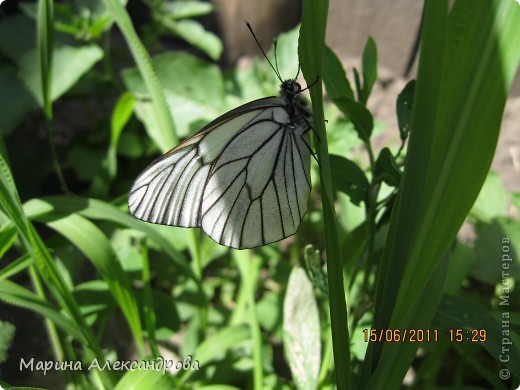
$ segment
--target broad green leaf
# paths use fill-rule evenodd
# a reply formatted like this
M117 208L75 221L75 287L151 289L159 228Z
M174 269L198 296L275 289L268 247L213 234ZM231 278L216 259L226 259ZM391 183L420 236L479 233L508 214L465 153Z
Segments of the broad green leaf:
M358 205L365 199L369 184L369 183L363 171L359 167L359 166L352 161L344 157L335 155L329 155L333 184L333 188L348 195L354 204Z
M504 277L503 271L507 272L509 277L520 281L520 221L507 217L499 217L480 227L474 247L476 258L474 265L471 271L472 277L490 285L494 285L501 282Z
M323 73L323 80L328 96L331 100L343 96L354 100L354 95L342 64L334 52L327 46L326 46L324 54Z
M228 108L225 103L224 92L224 84L221 72L217 66L204 61L185 53L179 52L177 53L167 53L154 57L152 63L167 100L179 135L184 137L196 131L222 113ZM154 115L153 105L142 78L137 69L127 69L122 74L123 80L126 86L136 99L136 111L140 119L144 122L149 135L157 144L158 140L156 133L158 127L157 119ZM163 151L163 145L158 144Z
M134 132L123 132L121 135L117 145L117 154L130 159L137 159L143 156L148 150L147 144L143 144L142 138Z
M335 104L343 113L347 118L351 120L360 139L366 142L370 139L374 127L373 118L371 114L365 106L345 96L341 96L333 100Z
M317 388L320 365L320 356L321 352L319 315L312 285L302 268L296 267L291 273L284 302L284 349L287 362L291 369L292 376L298 389L313 389Z
M454 295L464 286L463 283L473 267L476 260L476 255L474 249L460 243L457 243L452 253L446 280L443 292L446 294L450 294Z
M160 5L168 18L169 17L176 19L189 18L201 16L208 14L214 11L215 9L214 5L210 3L201 1L165 1Z
M0 24L0 50L18 66L17 76L40 104L42 103L40 78L38 67L35 37L35 26L32 20L20 15L3 20ZM97 62L102 58L103 52L97 45L91 44L79 46L69 37L62 34L55 34L52 75L51 97L53 101L60 97L67 91Z
M381 150L381 151L377 158L375 165L375 171L376 181L383 181L389 185L395 187L399 187L400 181L401 181L402 173L389 149L386 147Z
M470 217L478 223L481 222L487 223L491 222L493 218L505 216L507 215L506 204L506 199L507 195L501 181L500 177L495 172L489 172L477 198L470 212Z
M366 43L362 56L363 82L362 90L362 94L359 102L365 105L369 97L374 84L377 78L377 49L376 44L373 38L369 36Z
M339 115L337 122L332 127L332 122L327 132L329 150L329 154L345 156L349 155L357 149L362 148L365 144L358 136L353 123L343 115L339 114L337 107L328 105L330 111L334 111L330 117Z
M2 68L0 75L0 82L2 82L2 95L8 96L10 100L0 105L0 127L4 133L17 126L29 111L43 104L35 38L36 34L34 21L22 15L16 15L0 21L0 51L15 64L17 74L5 82L1 80L13 71ZM104 52L96 45L92 44L78 45L69 37L60 33L54 35L54 49L52 61L52 71L50 91L50 98L54 101L65 93L87 72L102 58Z
M396 108L398 124L401 141L405 141L408 137L409 133L411 129L412 115L412 111L415 89L416 81L411 79L406 85L397 98L396 104Z
M356 93L358 97L358 102L361 102L362 100L363 93L362 88L360 76L358 70L355 68L353 68L354 78L355 85L356 89Z
M249 327L245 324L235 326L227 327L203 341L197 348L193 356L199 363L201 367L203 367L216 359L221 359L229 349L231 349L244 341L250 339L251 333ZM193 371L183 371L182 380L185 381L193 374Z
M175 35L183 39L192 45L198 48L208 55L212 60L217 61L221 56L223 49L222 43L218 36L204 29L204 27L198 22L194 20L179 20L175 21L171 20L163 20L164 26Z
M75 0L74 3L54 3L55 19L54 27L57 32L69 34L79 40L88 41L99 39L100 34L111 26L112 22L112 18L104 0ZM37 13L36 4L28 3L20 3L20 7L23 13L31 18L36 18ZM128 0L121 0L121 4L126 4Z
M283 311L283 303L281 294L267 291L257 304L257 309L259 322L262 328L268 331L275 336L282 338L282 330L281 325L282 321L281 319Z

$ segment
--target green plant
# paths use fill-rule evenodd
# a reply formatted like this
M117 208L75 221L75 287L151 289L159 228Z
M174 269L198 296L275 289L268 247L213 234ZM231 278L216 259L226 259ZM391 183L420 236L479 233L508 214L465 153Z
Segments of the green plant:
M7 143L0 146L0 300L42 315L56 361L79 362L85 370L63 370L65 381L79 388L175 387L268 388L398 388L411 365L416 369L412 387L473 384L471 377L477 377L478 384L501 388L507 385L496 375L502 365L512 373L511 385L520 381L518 335L519 221L506 213L506 199L520 210L520 195L505 193L496 174L488 173L506 97L520 58L520 12L513 2L457 0L450 11L447 1L425 0L419 74L396 98L401 143L375 151L373 141L381 126L366 107L377 78L377 46L371 37L366 43L361 70L353 70L352 84L335 53L324 44L328 1L303 1L302 26L279 37L276 55L284 78L297 73L297 51L313 104L316 159L310 210L297 235L285 242L248 251L233 251L218 245L197 231L152 225L135 220L126 212L126 195L132 179L159 152L164 152L219 114L248 100L276 93L278 81L263 61L256 61L252 69L223 71L214 64L181 51L149 55L120 1L77 2L74 7L41 0L37 9L23 6L24 14L0 20L0 51L9 61L0 65L0 127ZM202 46L194 34L208 35L192 18L213 10L206 2L147 2L152 19L146 30L146 46L162 53L158 35L171 31L214 59L219 57L221 45L215 36ZM37 144L17 145L15 129L38 107L43 110L53 163L33 169L36 158L25 162L27 152L42 153ZM61 113L78 100L87 108L89 100L111 102L79 125L92 129L88 134L74 134L65 148L54 144ZM390 339L404 338L403 330L420 329L437 342L421 342L424 355L417 355L418 342L366 342L388 328ZM502 362L504 280L508 282L510 361ZM126 49L110 51L110 31L114 24L121 30L136 67L120 70L127 61ZM107 343L113 323L127 331L110 335L136 347L133 357ZM456 234L465 219L473 224L477 237L472 247L457 240ZM182 365L175 376L148 368L163 356ZM490 257L500 254L502 244L513 258L507 279ZM485 330L486 342L458 342L459 330ZM76 195L51 195L45 184L55 176ZM103 365L136 358L135 370L102 369ZM361 145L367 153L366 164L351 149ZM282 346L290 375L280 361ZM450 362L455 367L452 377L444 373ZM320 83L325 85L328 101L324 104ZM306 275L298 266L306 262Z

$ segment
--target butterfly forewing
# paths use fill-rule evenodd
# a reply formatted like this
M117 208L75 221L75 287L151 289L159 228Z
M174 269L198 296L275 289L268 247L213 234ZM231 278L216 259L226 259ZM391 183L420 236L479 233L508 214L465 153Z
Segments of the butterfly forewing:
M139 219L149 222L173 226L192 227L200 227L200 206L202 199L202 195L207 179L211 164L229 141L236 135L236 129L241 128L255 116L260 114L262 110L258 109L241 116L229 117L218 126L214 126L215 121L210 124L161 157L150 164L138 177L134 183L129 196L129 212Z
M291 99L274 97L256 100L229 112L218 118L146 168L136 180L130 192L129 209L132 215L147 222L186 227L199 227L214 240L223 245L239 249L256 247L280 240L295 233L306 211L311 186L309 168L310 163L309 114L300 97L292 94Z

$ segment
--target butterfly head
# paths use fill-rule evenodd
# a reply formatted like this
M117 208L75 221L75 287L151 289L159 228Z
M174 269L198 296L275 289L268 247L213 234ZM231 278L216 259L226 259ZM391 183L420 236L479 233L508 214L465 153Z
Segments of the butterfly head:
M281 93L282 97L292 97L299 94L302 90L301 85L293 79L289 79L282 82L281 87Z
M280 96L285 102L285 108L292 122L296 126L302 126L306 129L308 128L309 120L312 116L311 112L307 107L307 102L301 95L303 90L300 84L294 79L289 79L282 82L280 89Z

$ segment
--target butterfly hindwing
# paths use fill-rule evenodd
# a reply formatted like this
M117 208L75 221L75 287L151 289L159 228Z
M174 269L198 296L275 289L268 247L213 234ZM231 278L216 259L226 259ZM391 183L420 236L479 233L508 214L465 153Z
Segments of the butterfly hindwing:
M210 168L210 164L204 165L195 145L191 145L177 150L152 163L135 181L129 196L129 207L130 213L139 219L149 222L167 225L189 227L199 227L199 217L198 212L203 190Z
M281 106L267 109L246 129L232 139L215 162L211 170L202 201L202 217L201 226L208 235L221 244L236 248L255 247L279 240L294 234L307 208L307 201L310 190L309 170L310 152L302 137L286 127L289 118L284 108ZM309 136L306 132L303 136L309 143ZM294 156L298 156L298 160L294 161Z

